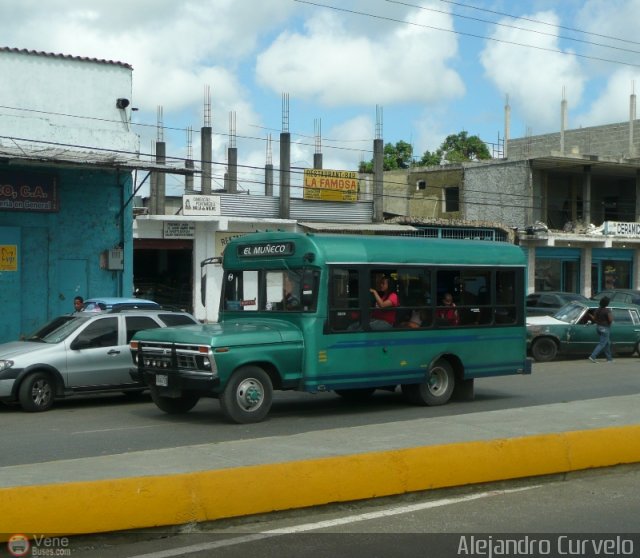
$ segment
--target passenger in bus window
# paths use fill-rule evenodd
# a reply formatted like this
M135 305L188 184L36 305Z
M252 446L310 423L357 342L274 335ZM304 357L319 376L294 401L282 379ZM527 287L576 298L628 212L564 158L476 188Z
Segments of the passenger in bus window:
M452 297L451 293L446 293L443 298L442 302L444 307L439 308L436 315L439 322L444 323L450 325L459 325L459 316L458 311Z
M376 280L376 288L371 288L370 291L374 298L375 309L371 313L370 329L375 330L391 329L394 325L396 320L396 308L399 304L398 296L390 287L390 283L389 276L385 274L379 274Z
M296 310L300 308L300 282L298 277L292 273L285 273L283 281L283 301L282 305L284 310Z

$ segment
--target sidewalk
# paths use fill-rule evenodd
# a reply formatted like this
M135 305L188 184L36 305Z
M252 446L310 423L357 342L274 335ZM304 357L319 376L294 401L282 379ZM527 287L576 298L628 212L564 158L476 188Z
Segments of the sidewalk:
M295 435L192 446L0 468L0 531L6 540L12 533L80 534L175 525L424 490L640 462L640 394L567 403L328 430Z

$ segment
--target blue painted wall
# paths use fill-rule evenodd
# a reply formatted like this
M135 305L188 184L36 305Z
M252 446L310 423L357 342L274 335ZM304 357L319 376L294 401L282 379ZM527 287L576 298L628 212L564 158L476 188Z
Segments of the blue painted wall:
M0 342L11 341L31 332L56 315L73 311L73 299L77 294L87 298L94 296L132 296L133 286L132 210L130 203L123 211L123 206L131 194L132 182L130 173L111 170L93 170L89 168L19 167L12 165L9 170L33 174L42 173L55 176L59 211L50 213L6 210L0 208L0 245L18 245L18 263L16 271L0 271ZM120 246L124 248L124 271L101 270L101 254L105 251ZM0 164L0 173L9 168Z

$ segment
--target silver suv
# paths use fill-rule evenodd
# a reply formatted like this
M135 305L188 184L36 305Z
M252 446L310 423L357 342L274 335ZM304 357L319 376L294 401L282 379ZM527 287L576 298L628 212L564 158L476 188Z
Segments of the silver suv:
M161 310L122 310L95 314L88 312L59 316L23 340L0 344L0 402L19 402L24 410L34 412L50 410L56 398L80 394L120 391L127 393L143 391L146 386L132 380L129 373L133 365L129 343L134 334L140 330L172 326L189 325L199 323L192 315L184 312Z

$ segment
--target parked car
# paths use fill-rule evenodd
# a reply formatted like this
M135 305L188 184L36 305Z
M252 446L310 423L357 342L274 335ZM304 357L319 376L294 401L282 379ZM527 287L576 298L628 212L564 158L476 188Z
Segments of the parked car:
M585 301L588 299L580 294L567 292L551 291L542 291L529 294L526 298L526 316L553 315L568 302L575 301Z
M161 305L154 301L140 298L128 297L100 297L98 298L90 298L84 301L84 306L83 311L90 312L110 311L128 309L162 309Z
M18 402L25 411L45 411L51 408L55 399L80 394L107 392L142 392L145 388L144 384L132 380L129 373L133 363L128 344L135 333L141 330L199 323L191 314L154 309L150 310L125 310L106 312L83 312L57 317L23 340L0 344L0 402Z
M542 316L526 317L527 347L535 360L541 362L553 361L557 355L570 355L587 357L597 345L599 338L595 325L592 320L592 315L599 305L598 301L589 300L569 302L553 316ZM614 320L611 329L612 350L616 355L626 354L630 355L640 351L640 307L633 305L615 302L609 304Z
M640 290L622 289L609 289L600 292L591 298L598 301L606 296L612 301L640 305Z

